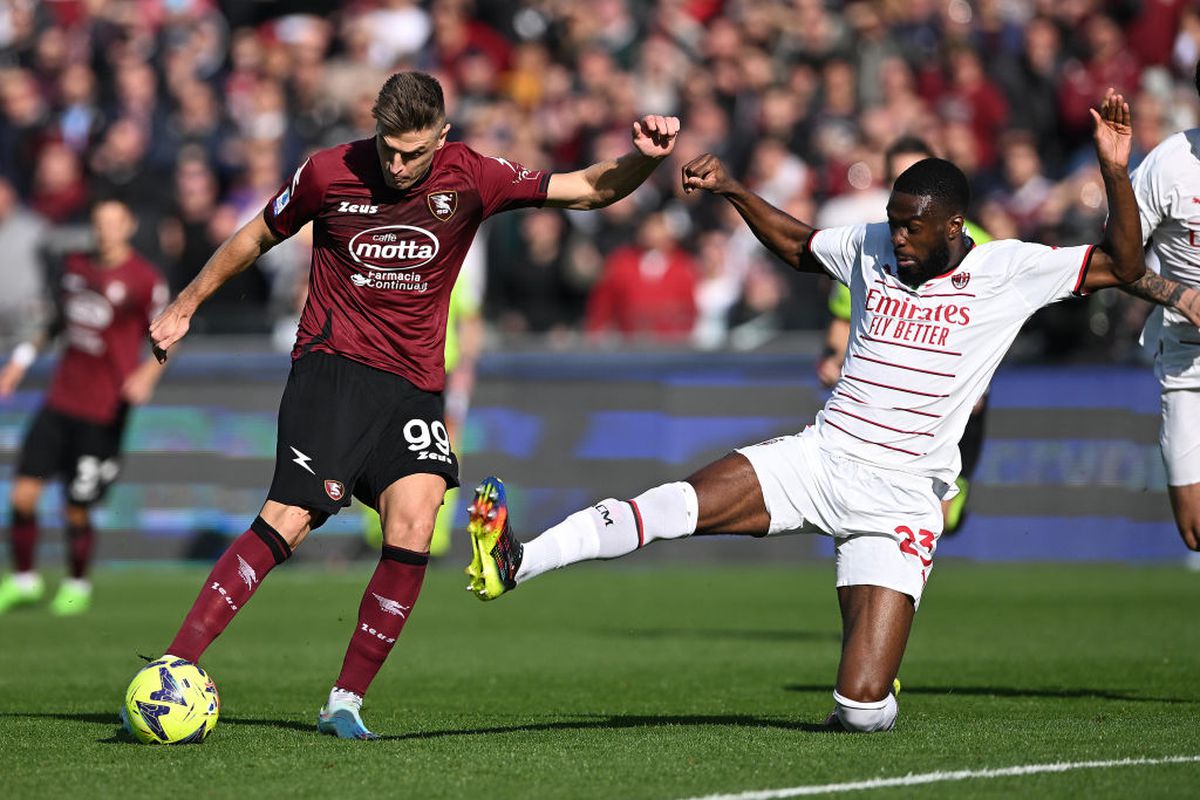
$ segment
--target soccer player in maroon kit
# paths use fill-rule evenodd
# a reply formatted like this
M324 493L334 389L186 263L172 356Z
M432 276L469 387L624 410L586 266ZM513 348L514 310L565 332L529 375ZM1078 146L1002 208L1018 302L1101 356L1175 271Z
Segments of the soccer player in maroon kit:
M96 252L68 255L55 320L36 341L20 344L0 374L0 397L8 397L24 377L38 350L62 332L67 343L47 396L24 440L11 493L11 553L15 572L0 583L0 612L40 600L43 590L42 578L34 569L34 553L38 532L36 506L46 480L61 475L66 479L66 507L68 574L51 604L51 611L64 616L88 610L92 590L87 577L96 538L88 509L102 498L118 474L121 444L129 407L148 401L163 370L156 358L141 358L149 322L166 304L168 287L156 269L129 246L137 224L129 208L118 200L101 200L91 210Z
M674 117L646 116L632 124L633 151L575 172L550 174L449 142L441 86L423 72L401 72L386 80L373 107L377 135L320 151L303 163L257 217L224 242L194 280L150 327L160 357L187 333L190 318L205 299L265 252L312 220L314 241L310 287L293 353L293 366L281 401L274 477L261 513L217 562L165 656L196 662L274 566L285 561L305 537L356 497L381 513L384 541L380 561L366 589L340 673L318 718L317 730L343 738L377 739L360 720L361 699L391 650L420 593L436 514L448 487L458 486L458 468L443 419L444 345L450 291L481 220L504 210L542 205L581 209L599 208L625 197L644 181L672 149L680 125Z

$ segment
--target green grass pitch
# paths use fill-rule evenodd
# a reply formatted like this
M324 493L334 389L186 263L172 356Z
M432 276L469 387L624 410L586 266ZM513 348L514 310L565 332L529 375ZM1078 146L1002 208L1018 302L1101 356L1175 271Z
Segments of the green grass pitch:
M202 569L110 569L99 574L94 612L62 621L37 608L0 617L0 797L180 797L614 798L678 798L1029 764L1200 755L1200 576L1178 567L942 564L932 579L904 663L899 727L893 733L858 737L816 730L828 710L840 640L831 565L640 568L622 565L589 565L549 576L485 605L466 594L459 569L433 567L414 615L368 698L363 717L384 742L343 742L315 734L314 717L339 666L369 568L335 571L290 566L277 570L203 661L222 693L222 720L202 746L163 748L133 744L118 734L117 711L124 687L141 663L135 653L158 656L203 580ZM1200 763L1094 769L854 792L853 796L992 797L1185 797L1200 794Z

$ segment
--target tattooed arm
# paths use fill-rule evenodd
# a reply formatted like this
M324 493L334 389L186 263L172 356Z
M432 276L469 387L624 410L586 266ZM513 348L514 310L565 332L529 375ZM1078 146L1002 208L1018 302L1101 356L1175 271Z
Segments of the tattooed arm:
M1145 274L1137 280L1120 288L1126 292L1154 303L1175 309L1194 325L1200 326L1200 291L1147 270Z

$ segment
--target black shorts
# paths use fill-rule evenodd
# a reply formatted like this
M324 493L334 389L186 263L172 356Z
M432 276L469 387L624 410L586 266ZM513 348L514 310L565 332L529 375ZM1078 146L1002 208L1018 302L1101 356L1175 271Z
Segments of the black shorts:
M402 377L338 356L317 352L304 355L293 364L280 405L275 469L268 500L334 514L350 504L351 495L374 508L379 495L396 480L411 474L428 473L443 476L449 489L458 486L458 463L446 432L442 395L421 390Z
M38 412L24 440L16 469L17 475L45 480L59 476L65 477L67 502L77 505L88 506L102 499L119 474L121 447L127 416L127 407L122 407L113 422L105 424L85 420L59 412L44 405Z

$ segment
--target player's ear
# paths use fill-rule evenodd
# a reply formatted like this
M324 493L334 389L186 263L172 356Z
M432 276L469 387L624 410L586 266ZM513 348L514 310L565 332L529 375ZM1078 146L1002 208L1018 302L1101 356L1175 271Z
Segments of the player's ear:
M962 214L952 214L949 218L947 224L947 239L954 240L961 237L965 223L964 218Z
M436 149L441 149L446 142L448 133L451 128L451 124L447 121L441 129L436 147Z

